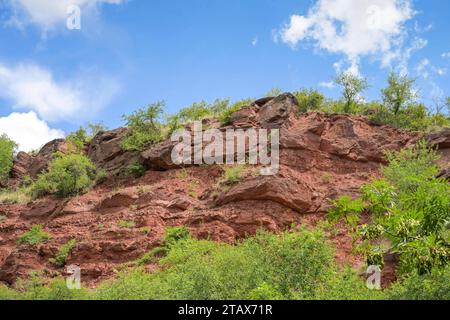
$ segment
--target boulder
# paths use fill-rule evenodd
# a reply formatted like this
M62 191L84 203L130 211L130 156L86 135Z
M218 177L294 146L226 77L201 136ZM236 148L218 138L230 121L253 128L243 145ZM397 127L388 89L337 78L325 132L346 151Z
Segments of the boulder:
M285 93L273 99L261 106L259 113L259 117L262 128L271 129L278 128L289 118L290 114L296 112L299 105L296 97L289 93Z
M183 211L185 211L191 208L198 206L198 201L190 197L184 196L179 196L171 201L167 206L167 208L172 209L177 209Z
M98 133L91 142L88 149L88 156L97 167L98 168L106 171L112 175L116 175L122 171L123 169L132 164L141 163L141 159L138 152L128 152L123 150L120 145L121 140L127 135L128 129L124 128L120 128L115 130Z
M148 149L142 152L141 156L143 160L143 164L149 169L158 170L167 170L180 168L182 166L173 163L172 158L172 152L173 148L177 145L177 142L173 142L169 140L166 140L158 144L152 146Z
M218 205L222 205L235 202L250 200L266 200L275 202L292 209L300 213L309 213L313 207L313 192L307 185L300 181L295 182L291 180L277 177L259 177L247 180L239 184L232 188L227 192L219 196L215 203Z
M450 128L444 128L444 129L434 132L428 134L425 138L432 146L436 146L440 149L446 149L450 148Z

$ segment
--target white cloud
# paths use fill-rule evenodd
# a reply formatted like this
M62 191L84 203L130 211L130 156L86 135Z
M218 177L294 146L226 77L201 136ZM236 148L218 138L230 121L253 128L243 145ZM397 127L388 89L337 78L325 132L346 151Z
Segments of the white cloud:
M319 85L319 86L330 89L333 89L335 86L334 82L330 81L331 82L321 82Z
M443 53L442 56L441 54L442 58L450 58L450 52L445 52L447 53Z
M67 10L72 4L80 7L84 13L94 10L101 4L120 4L125 2L127 0L8 0L7 3L12 10L11 23L21 27L28 24L33 24L38 26L45 31L52 29L56 25L64 22L68 16Z
M34 64L23 64L13 67L8 67L0 64L0 98L6 99L11 102L14 109L22 109L35 111L41 118L47 121L70 120L87 118L103 107L108 104L118 91L120 87L117 81L112 78L97 75L95 72L89 71L78 75L68 81L56 81L50 71Z
M257 45L259 40L258 37L256 37L252 39L252 46L256 46Z
M432 75L444 76L447 72L447 69L437 67L428 59L425 58L420 61L416 67L416 71L418 75L425 79L429 79Z
M413 17L415 13L412 8L411 0L318 0L314 6L309 9L308 14L304 16L292 15L289 22L280 32L280 37L283 42L293 47L297 46L300 42L308 40L312 41L316 47L332 53L345 55L351 66L351 71L356 72L361 58L365 56L375 56L385 61L391 60L396 48L401 46L405 35L404 24Z
M46 143L55 139L64 137L64 133L59 130L49 128L46 122L40 120L34 112L29 112L27 113L13 113L6 117L0 117L0 134L4 133L19 144L19 150L22 151L28 152L32 150L38 149Z

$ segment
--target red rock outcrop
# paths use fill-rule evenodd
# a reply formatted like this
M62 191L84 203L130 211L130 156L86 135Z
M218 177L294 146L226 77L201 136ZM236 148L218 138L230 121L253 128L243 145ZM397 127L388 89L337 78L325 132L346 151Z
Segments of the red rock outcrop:
M0 222L0 280L9 284L33 270L48 269L50 277L54 272L64 273L63 268L57 268L48 261L61 246L71 239L76 239L76 244L68 258L67 264L77 264L82 268L82 282L92 285L112 276L117 265L134 260L160 244L167 226L187 226L195 237L229 242L253 234L261 227L277 232L296 224L317 225L329 205L328 199L344 194L357 195L361 186L371 179L379 176L380 165L384 163L384 151L388 149L397 150L417 141L417 136L388 127L371 125L366 118L316 113L296 115L297 102L294 96L285 94L278 97L261 99L231 115L231 124L222 128L281 128L280 169L276 176L262 176L255 174L259 168L255 167L235 185L223 187L219 182L223 173L222 166L196 166L182 168L172 163L171 153L174 142L166 141L150 147L141 154L125 152L120 148L120 142L127 132L126 128L99 133L90 144L87 153L96 165L114 175L130 164L141 163L149 169L142 178L116 177L83 195L68 200L49 197L24 205L0 205L0 215L4 218ZM45 168L55 151L64 151L64 141L56 141L46 146L36 156L18 155L13 173L18 179L31 173L35 175ZM53 236L50 240L34 248L16 245L17 238L38 222ZM344 230L331 238L337 245L338 261L356 263L359 259L351 254L351 237ZM444 132L428 137L445 152L449 149L448 134ZM218 127L218 122L210 122L207 127Z

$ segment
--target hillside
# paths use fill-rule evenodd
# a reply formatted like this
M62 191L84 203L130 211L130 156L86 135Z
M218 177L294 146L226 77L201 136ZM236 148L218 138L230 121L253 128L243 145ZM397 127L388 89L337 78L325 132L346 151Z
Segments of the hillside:
M67 275L64 266L57 267L51 260L62 246L72 240L76 240L65 261L64 265L77 265L82 269L82 284L92 287L115 276L115 270L124 264L134 261L162 244L166 228L186 226L194 238L229 243L254 235L260 228L279 233L295 225L315 227L325 221L327 211L332 206L329 200L344 195L358 197L363 185L381 176L380 168L387 163L384 153L388 150L398 150L415 145L422 137L417 134L371 123L366 117L312 112L297 115L297 100L288 93L277 97L258 100L232 114L230 124L225 126L214 120L204 120L205 127L223 130L234 128L246 129L250 127L280 129L280 172L275 176L261 176L257 166L239 166L232 179L227 179L227 167L216 165L187 166L181 167L171 162L170 155L174 143L168 140L150 146L142 152L123 151L119 143L127 133L126 127L98 133L82 151L99 169L104 170L108 175L92 189L75 197L63 198L53 195L23 203L0 205L0 215L4 217L0 223L0 281L12 286L19 278L26 278L31 271L42 270L47 278ZM19 186L26 177L35 178L47 169L56 152L67 153L68 148L66 140L57 140L48 143L36 154L19 153L14 162L9 187ZM348 226L341 222L325 236L336 245L336 260L341 267L350 263L357 271L364 267L365 258L352 250L352 237ZM424 136L426 140L439 149L442 176L448 175L448 162L450 158L450 133L448 129ZM19 237L34 225L42 225L51 238L34 246L16 243ZM382 285L387 286L395 279L395 264L387 261ZM128 166L141 164L146 169L142 176L126 173ZM151 273L159 268L158 261L151 261L144 266ZM370 213L363 214L363 221L370 221Z

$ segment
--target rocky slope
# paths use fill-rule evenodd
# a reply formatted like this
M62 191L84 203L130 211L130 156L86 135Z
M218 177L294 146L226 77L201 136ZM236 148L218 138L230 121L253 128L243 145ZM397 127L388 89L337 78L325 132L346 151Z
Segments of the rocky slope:
M261 227L274 231L280 231L294 224L315 225L322 219L329 205L328 199L344 194L357 195L361 185L378 176L380 165L384 163L383 150L397 150L415 142L420 137L388 127L372 125L366 118L314 113L299 116L295 114L297 100L291 95L285 94L275 98L261 99L233 114L230 126L220 129L257 127L264 128L281 128L281 169L276 177L266 177L255 174L256 168L248 167L240 183L226 188L217 185L224 170L219 166L197 166L181 168L169 160L173 142L165 141L140 153L123 152L118 143L127 132L124 128L98 134L86 149L86 153L98 167L107 170L112 177L86 194L70 199L48 197L23 205L0 205L0 215L5 217L0 223L0 281L10 284L34 270L43 270L49 277L64 273L64 268L55 268L49 261L63 244L74 238L77 242L66 263L81 266L82 281L91 286L114 275L114 271L119 265L136 259L160 244L166 226L187 226L195 237L229 242L253 234ZM65 140L49 142L36 156L20 153L17 157L12 174L11 185L16 185L27 175L34 177L46 168L55 151L66 152ZM343 225L329 237L337 244L337 261L358 265L360 258L351 254L351 239ZM42 224L52 236L52 240L34 247L15 244L18 237L34 224ZM447 130L427 138L442 150L443 176L448 175L448 164L450 157L450 132ZM119 175L123 168L138 161L149 169L144 176L137 179ZM119 221L133 221L135 228L121 228ZM208 128L221 126L217 122L207 121ZM147 265L150 271L158 266Z

